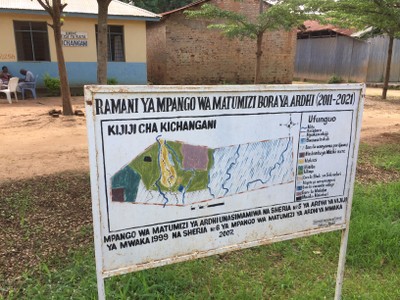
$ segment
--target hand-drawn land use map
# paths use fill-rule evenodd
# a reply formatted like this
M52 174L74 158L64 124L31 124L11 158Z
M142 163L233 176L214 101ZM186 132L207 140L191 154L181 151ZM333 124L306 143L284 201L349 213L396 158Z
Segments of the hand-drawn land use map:
M203 256L260 244L289 237L343 229L346 223L354 178L362 109L362 84L315 87L286 85L282 86L151 87L126 87L123 92L114 92L113 87L95 88L86 96L89 134L90 147L92 190L94 197L94 219L99 220L97 230L101 245L103 272L119 272L126 266L152 267L155 261L162 265L171 259L186 260L192 255Z

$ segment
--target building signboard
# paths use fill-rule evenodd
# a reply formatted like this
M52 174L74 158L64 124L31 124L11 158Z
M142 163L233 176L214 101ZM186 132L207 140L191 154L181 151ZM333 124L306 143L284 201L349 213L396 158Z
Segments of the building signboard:
M350 214L363 102L363 84L347 85L207 86L85 86L85 95L89 144L97 268L99 279L106 277L243 248L330 231L348 229Z
M63 46L74 47L86 47L88 46L88 42L87 37L88 39L88 34L85 32L75 32L70 31L66 32L62 31L62 42Z

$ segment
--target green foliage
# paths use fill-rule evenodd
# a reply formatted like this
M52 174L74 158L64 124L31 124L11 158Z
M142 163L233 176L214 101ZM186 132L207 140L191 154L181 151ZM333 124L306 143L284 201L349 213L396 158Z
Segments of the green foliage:
M389 37L389 39L392 43L394 38L400 37L400 2L397 0L368 0L363 1L359 0L339 0L335 1L329 0L306 0L304 4L307 10L313 11L314 18L345 28L365 29L371 27L375 30L371 34L377 34L386 33ZM386 92L388 88L389 76L385 75L383 88L382 99L386 99ZM390 70L391 58L388 54L386 62L386 70ZM389 46L390 52L394 46Z
M302 6L302 1L298 0L278 0L271 6L262 1L259 2L259 13L256 18L245 13L232 11L222 9L214 5L207 4L202 5L200 10L187 10L183 12L190 18L206 19L212 22L208 27L210 29L216 29L221 31L223 35L231 39L236 38L243 39L245 38L256 39L256 47L255 74L254 83L259 83L260 78L261 66L262 46L263 36L266 31L272 31L284 29L288 31L300 25L307 17L304 13Z
M209 4L205 4L201 6L201 10L191 10L185 11L186 15L191 18L196 18L214 20L225 20L226 22L215 23L208 26L209 29L214 29L221 30L223 34L230 38L238 37L241 38L248 37L254 39L257 37L258 31L257 25L252 23L247 18L245 15L238 13L221 9L213 5Z
M107 78L107 85L116 85L118 84L118 80L116 78L112 77L113 78Z
M306 18L301 7L301 1L295 0L289 0L285 1L277 1L273 6L266 8L265 6L255 20L243 13L225 10L211 4L206 4L202 5L200 10L188 10L184 12L189 18L207 19L213 21L207 28L220 30L223 34L229 38L242 38L246 37L255 39L267 31L272 31L281 29L290 30L301 24Z
M334 75L328 80L329 85L330 84L343 83L344 81L340 76Z
M383 1L379 0L370 0L366 1L354 0L341 0L337 1L327 0L306 0L304 3L306 10L315 12L314 16L329 23L337 25L341 27L348 27L362 29L372 26L377 34L386 33L391 36L400 36L400 24L398 21L400 18L400 4L398 0L387 0Z
M48 90L50 94L56 96L60 95L60 79L55 77L51 77L48 73L46 73L43 78L45 86Z

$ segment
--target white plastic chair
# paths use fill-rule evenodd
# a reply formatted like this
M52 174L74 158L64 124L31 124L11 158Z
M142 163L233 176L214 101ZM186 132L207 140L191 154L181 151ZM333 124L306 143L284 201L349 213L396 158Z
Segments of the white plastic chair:
M16 90L18 85L19 79L18 77L13 77L9 80L8 84L8 88L6 89L0 90L1 93L5 93L7 97L8 102L11 104L12 104L11 95L11 93L14 93L16 103L17 102L18 102L17 94L17 90Z

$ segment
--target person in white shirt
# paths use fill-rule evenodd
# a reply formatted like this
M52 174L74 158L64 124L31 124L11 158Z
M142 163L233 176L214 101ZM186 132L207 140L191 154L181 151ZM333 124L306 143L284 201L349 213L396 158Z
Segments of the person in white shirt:
M17 88L17 92L21 92L22 91L22 87L26 86L30 86L33 81L34 83L35 79L35 78L32 72L21 68L20 73L26 77L24 78L19 80L18 86Z

